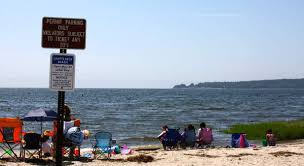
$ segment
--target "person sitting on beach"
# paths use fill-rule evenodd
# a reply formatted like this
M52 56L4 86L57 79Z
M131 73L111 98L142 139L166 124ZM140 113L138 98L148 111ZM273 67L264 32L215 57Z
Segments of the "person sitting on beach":
M182 148L191 147L192 149L195 145L196 139L196 135L194 126L191 124L190 124L186 127L188 128L185 128L183 133L181 135L182 137L181 144L180 144Z
M198 147L201 147L205 145L210 145L212 143L213 139L212 129L210 128L206 128L206 125L203 121L200 125L200 129L198 130L197 137L197 141Z
M75 117L71 115L71 110L69 106L65 104L64 106L63 113L63 134L65 134L68 130L70 128L76 126L76 127L80 127L80 119L76 119ZM53 133L56 134L57 132L57 123L58 123L56 119L54 122L54 129ZM53 138L54 139L53 141L55 144L56 138L55 140L56 136L55 134Z
M41 149L44 155L47 156L51 156L52 152L52 144L53 143L49 142L49 137L52 135L50 130L45 130L42 135L41 138Z
M70 121L75 120L75 118L72 114L71 116L71 110L70 106L69 106L65 104L64 106L64 110L63 114L64 112L63 117L64 121Z
M67 131L68 132L64 134L65 141L66 141L74 145L80 145L84 142L82 141L88 139L90 132L87 130L82 130L78 127L72 127Z
M88 138L89 132L90 131L86 130L81 131L80 128L80 120L75 118L71 113L71 109L68 105L64 105L64 115L63 130L64 138L63 145L70 148L69 158L73 158L73 153L77 146L79 146L82 144L83 140Z
M272 133L272 129L268 129L266 132L266 137L267 145L271 146L275 146L276 144L276 138L274 134Z
M70 128L77 127L79 128L80 126L80 119L76 119L72 114L71 116L71 108L69 106L65 104L64 106L63 113L63 134L64 138L65 136L68 132ZM72 156L72 152L73 152L77 145L74 144L68 141L67 142L65 138L63 141L63 146L69 147L70 149L70 157ZM57 133L57 121L54 121L54 134ZM53 140L54 148L56 145L56 135L53 136Z
M161 140L162 140L167 132L168 130L168 126L166 125L164 126L162 126L162 132L156 137Z
M179 132L177 131L180 129L169 129L166 125L162 127L162 131L158 136L157 138L159 139L163 146L163 147L165 151L168 147L170 149L177 148L177 143L181 140L181 136Z

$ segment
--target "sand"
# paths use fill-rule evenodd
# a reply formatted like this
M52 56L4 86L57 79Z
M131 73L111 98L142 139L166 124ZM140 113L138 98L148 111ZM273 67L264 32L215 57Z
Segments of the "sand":
M138 165L157 166L163 165L170 166L198 166L196 165L233 166L238 165L247 166L251 165L261 166L265 165L270 166L304 166L304 140L299 140L294 142L278 144L278 146L272 147L262 147L260 146L240 149L219 147L204 149L193 149L179 150L165 151L161 149L155 150L155 146L138 147L134 147L134 153L130 155L120 155L122 154L113 155L110 160L106 159L74 161L70 162L66 161L64 165L82 165L95 166L99 165L116 166L140 166ZM137 162L127 161L127 158L140 155L152 156L154 161L145 163L143 162ZM33 165L33 163L17 162L6 162L2 161L0 164L5 165ZM92 149L83 149L81 153L90 153ZM48 162L47 165L54 165L54 162Z

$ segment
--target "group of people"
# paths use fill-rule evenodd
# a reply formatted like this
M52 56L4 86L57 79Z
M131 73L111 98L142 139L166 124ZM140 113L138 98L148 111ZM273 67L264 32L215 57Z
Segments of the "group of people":
M171 129L166 125L162 127L162 131L157 137L161 142L165 150L168 146L170 148L179 146L182 148L190 147L191 148L197 147L200 148L210 145L214 139L213 138L213 134L211 128L206 127L206 125L203 121L201 124L200 122L200 127L196 133L195 127L191 124L187 125L184 129L182 133L179 133L179 129ZM66 104L64 107L64 119L63 134L64 138L63 143L71 148L70 152L73 153L76 146L82 145L83 140L89 139L88 138L91 133L87 130L80 130L80 120L75 118L71 114L71 109ZM43 133L41 141L42 143L42 151L46 154L54 154L53 150L56 146L56 135L54 135L57 131L57 121L54 121L54 129L53 136L49 130L48 130ZM272 146L276 145L276 138L271 129L266 131L266 137L267 145ZM48 142L50 136L52 136L52 143Z
M199 127L197 134L195 128L192 124L189 124L180 135L178 129L169 129L166 125L162 127L162 131L158 136L157 138L162 142L164 149L177 146L178 145L178 143L181 148L191 147L190 148L207 146L211 144L213 140L212 128L207 128L205 123L203 121L200 125L200 129Z
M200 125L200 127L196 133L195 128L192 124L187 125L187 126L182 133L179 133L179 129L169 129L167 125L166 125L162 127L162 131L158 136L157 138L161 141L162 144L164 149L169 148L171 149L178 146L178 145L182 148L191 147L189 148L199 147L197 148L207 147L212 143L213 139L212 129L211 128L207 128L205 123L203 121ZM246 134L242 133L236 133L232 135L231 147L247 147L250 145L249 144L246 139ZM276 137L273 133L271 129L267 129L265 137L266 138L265 142L266 146L275 146L277 138Z
M71 158L73 152L76 147L76 146L80 146L83 142L85 140L89 138L90 132L87 130L81 130L80 127L80 120L75 118L71 115L71 110L69 106L65 105L64 108L64 114L63 121L64 119L63 126L63 142L64 146L66 146L70 147L70 156ZM45 155L49 155L53 154L54 156L54 150L56 147L56 141L57 125L58 121L54 121L54 131L52 132L48 130L44 131L42 135L41 142L42 142L41 146L42 150ZM52 137L52 141L50 143L49 141L49 137Z

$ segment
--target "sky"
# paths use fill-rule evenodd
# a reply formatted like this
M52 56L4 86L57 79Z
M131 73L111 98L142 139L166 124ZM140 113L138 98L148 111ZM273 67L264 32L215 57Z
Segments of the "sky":
M63 1L57 0L48 1L30 0L11 0L1 2L0 11L0 51L0 87L26 87L49 88L50 53L59 53L59 49L47 49L41 47L42 17L82 18L87 20L86 49L82 50L74 50L70 49L66 52L76 54L76 88L170 88L177 84L186 83L184 84L215 81L235 81L292 78L304 78L304 17L304 0L145 0L67 0Z

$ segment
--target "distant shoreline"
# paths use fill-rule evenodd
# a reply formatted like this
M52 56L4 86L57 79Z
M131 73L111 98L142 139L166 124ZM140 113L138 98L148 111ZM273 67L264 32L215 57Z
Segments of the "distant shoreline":
M283 89L304 89L304 78L300 78L302 79L284 79L264 80L246 81L226 82L205 82L196 84L192 83L188 85L182 84L176 85L172 88L174 89L191 88L213 88L224 89L228 88L230 89L235 88L254 89L264 89L262 88L269 89L267 88L272 89L278 88Z

